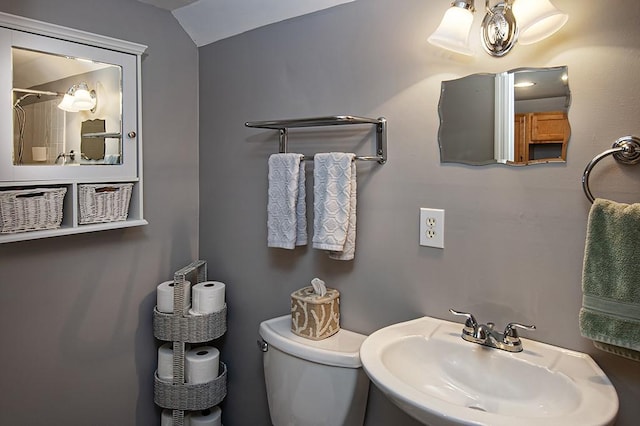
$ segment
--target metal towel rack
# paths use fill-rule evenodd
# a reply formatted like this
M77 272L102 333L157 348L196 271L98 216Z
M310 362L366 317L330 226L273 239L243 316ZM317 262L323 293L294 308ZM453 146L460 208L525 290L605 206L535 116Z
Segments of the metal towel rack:
M620 138L614 143L612 148L603 152L592 159L585 168L582 178L582 184L584 193L592 204L595 200L589 188L589 177L592 169L598 162L609 155L613 155L616 160L621 163L631 165L640 163L640 139L634 136L625 136Z
M288 128L314 127L318 127L338 125L348 125L371 124L376 126L376 156L356 156L355 159L365 161L376 161L380 164L386 163L387 159L387 120L383 117L375 119L371 118L352 116L328 116L322 117L294 119L267 121L262 121L246 122L244 126L254 128L261 128L279 130L279 153L286 153L288 149ZM314 157L304 157L305 160L309 160Z

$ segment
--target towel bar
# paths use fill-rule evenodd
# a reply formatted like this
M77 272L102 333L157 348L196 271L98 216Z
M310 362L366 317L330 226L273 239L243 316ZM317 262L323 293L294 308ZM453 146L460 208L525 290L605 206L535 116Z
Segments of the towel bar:
M356 156L355 159L365 161L376 161L380 164L386 163L387 159L386 146L387 148L387 120L383 117L375 119L371 118L351 116L329 116L321 117L281 120L246 122L245 127L272 129L279 130L279 153L287 153L288 135L288 128L313 127L318 127L336 125L371 124L376 126L376 156ZM303 160L309 160L313 158L312 156L306 156Z
M640 163L640 139L634 136L625 136L620 138L614 143L612 148L603 152L592 159L585 168L582 178L582 184L584 193L592 204L595 200L589 188L589 177L593 168L599 161L611 154L619 163L631 165Z

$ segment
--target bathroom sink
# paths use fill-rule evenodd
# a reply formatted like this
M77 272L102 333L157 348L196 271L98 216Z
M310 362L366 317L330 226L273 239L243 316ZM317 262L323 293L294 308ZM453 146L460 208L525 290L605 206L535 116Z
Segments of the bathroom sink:
M410 415L425 424L433 426L444 425L561 425L565 426L608 425L613 424L618 408L618 397L611 382L589 355L522 338L523 352L513 353L464 341L460 336L463 324L423 316L418 319L388 326L371 334L361 346L360 355L363 366L373 383L398 406Z

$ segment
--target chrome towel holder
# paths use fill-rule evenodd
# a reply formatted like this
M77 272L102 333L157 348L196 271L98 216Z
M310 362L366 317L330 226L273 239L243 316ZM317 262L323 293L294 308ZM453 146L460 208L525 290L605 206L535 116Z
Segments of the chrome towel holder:
M288 128L316 127L342 125L358 125L365 124L374 125L376 129L376 151L374 156L356 156L355 159L365 161L375 161L381 164L385 164L387 160L387 120L383 117L375 119L371 118L346 115L331 116L280 120L246 122L245 127L271 129L279 131L279 153L286 153L288 150ZM311 160L314 156L304 156L303 160Z
M592 159L585 168L582 178L582 184L584 193L592 204L595 200L589 188L589 177L593 168L599 161L611 154L619 163L631 165L640 163L640 138L633 136L625 136L618 139L614 143L612 148L603 152Z

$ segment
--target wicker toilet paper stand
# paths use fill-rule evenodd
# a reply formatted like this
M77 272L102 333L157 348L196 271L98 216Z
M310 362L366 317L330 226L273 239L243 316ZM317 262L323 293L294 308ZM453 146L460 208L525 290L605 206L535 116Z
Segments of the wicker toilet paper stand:
M198 260L174 273L174 313L169 314L160 312L154 307L153 322L154 336L160 340L173 342L173 382L160 380L156 371L154 378L154 401L158 406L173 410L173 426L184 426L184 419L185 411L195 411L210 408L220 403L226 396L226 383L227 369L225 364L220 361L219 374L217 378L209 382L201 384L193 384L185 383L184 365L185 355L185 344L190 343L202 343L214 340L222 336L226 331L226 304L220 312L198 316L188 315L189 303L184 298L184 284L188 281L193 285L207 280L207 263L203 260Z

